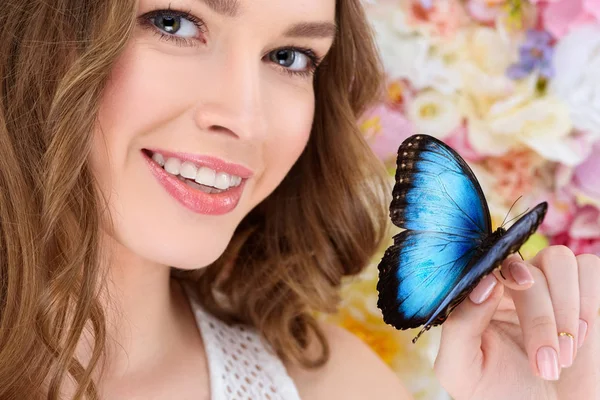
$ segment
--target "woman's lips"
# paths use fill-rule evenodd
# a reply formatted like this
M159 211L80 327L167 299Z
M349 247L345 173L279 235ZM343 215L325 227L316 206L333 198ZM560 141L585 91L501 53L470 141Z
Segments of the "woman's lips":
M174 176L168 173L159 165L154 161L142 150L142 154L154 176L170 195L182 205L195 213L209 215L222 215L232 211L236 207L240 200L247 179L243 179L240 185L236 187L232 187L220 193L209 194L205 193L198 189L193 188Z

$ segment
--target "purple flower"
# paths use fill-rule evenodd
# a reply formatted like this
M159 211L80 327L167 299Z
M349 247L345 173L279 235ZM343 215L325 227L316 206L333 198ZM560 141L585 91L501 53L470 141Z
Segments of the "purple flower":
M419 0L420 5L426 10L430 10L433 6L433 0Z
M553 48L551 44L552 40L552 36L546 31L528 30L525 42L520 46L519 51L520 58L518 63L511 65L507 71L507 76L513 79L521 79L527 76L536 70L539 70L540 75L548 79L552 77L554 73L552 64Z

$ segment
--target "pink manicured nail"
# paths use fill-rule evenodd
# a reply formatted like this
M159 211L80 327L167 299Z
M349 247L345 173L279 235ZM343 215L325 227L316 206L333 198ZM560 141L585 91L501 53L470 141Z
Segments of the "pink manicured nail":
M579 321L578 342L578 348L580 348L583 344L585 340L587 332L588 326L587 322L585 321L580 319Z
M562 367L566 368L571 366L573 362L574 352L574 339L570 336L559 336L560 361Z
M558 356L556 350L548 346L546 346L539 349L537 353L537 365L540 372L541 377L546 380L558 380L560 371Z
M523 286L534 283L534 280L532 275L527 267L523 262L515 261L510 264L508 268L515 281L520 285Z
M480 304L486 301L489 297L497 283L496 279L491 273L485 277L469 295L470 299L476 304Z

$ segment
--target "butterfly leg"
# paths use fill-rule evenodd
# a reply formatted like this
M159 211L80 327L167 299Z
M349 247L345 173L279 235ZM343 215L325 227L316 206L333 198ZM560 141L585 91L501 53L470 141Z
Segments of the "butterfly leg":
M499 265L498 270L501 276L505 281L506 279L502 272L502 264L500 264L500 267Z
M506 280L506 279L502 272L502 266L499 267L499 272L502 278ZM520 251L519 249L518 253L521 257L524 262L524 258L520 252Z

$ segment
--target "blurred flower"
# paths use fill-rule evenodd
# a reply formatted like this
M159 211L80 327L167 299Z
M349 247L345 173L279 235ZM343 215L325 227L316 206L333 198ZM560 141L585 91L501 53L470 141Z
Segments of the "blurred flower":
M461 89L469 96L474 96L474 100L489 103L489 99L499 98L508 95L514 91L515 83L505 75L505 71L515 60L515 44L501 34L496 29L485 27L471 27L461 31L448 46L454 51L456 61L450 65L460 75L462 82Z
M573 177L573 169L567 169L572 174L566 173L564 168L557 170L557 187L555 191L546 195L545 199L549 204L548 212L540 228L542 232L550 236L550 244L559 244L568 246L575 254L590 253L600 255L600 209L597 204L591 204L581 203L578 197L575 181L564 186L564 180Z
M531 5L530 1L524 0L506 0L502 7L502 11L498 16L496 20L496 27L501 30L507 33L515 33L520 34L521 31L526 30L535 26L537 19L537 8Z
M370 110L363 116L359 122L359 126L371 148L380 160L386 162L396 158L398 148L403 141L414 133L416 133L412 124L406 119L402 113L391 109L385 105L381 104Z
M555 0L546 2L545 8L542 13L542 21L546 29L557 38L560 38L578 26L590 23L598 23L600 20L600 2L597 0ZM542 2L532 0L533 3L540 3Z
M521 45L519 50L520 58L519 62L511 65L506 72L511 79L521 79L535 71L539 70L541 76L548 79L553 76L552 59L553 52L551 44L552 38L546 31L528 30L525 42Z
M456 128L449 136L444 139L445 142L455 150L468 162L477 162L485 159L485 156L480 154L473 149L469 142L468 137L466 125L462 124Z
M437 49L433 40L423 29L409 23L407 14L403 8L397 5L379 8L370 15L370 19L375 32L377 43L386 72L390 79L405 79L409 81L412 87L418 90L430 87L444 93L454 92L460 84L459 76L450 69L441 52Z
M534 150L547 159L564 163L568 165L574 165L582 161L582 156L569 146L569 136L572 127L567 107L552 95L538 96L536 90L536 76L518 82L513 93L503 98L494 99L478 97L473 94L461 97L460 106L468 121L468 128L469 140L474 149L482 154L497 156L505 154L510 150L524 145Z
M517 200L521 196L531 193L539 180L536 176L539 169L546 165L546 160L531 150L526 148L512 150L504 156L487 158L482 164L485 169L494 177L493 191L502 198L509 202Z
M590 156L583 163L576 167L574 171L573 182L577 195L580 197L579 202L593 204L594 204L600 209L600 142L596 142Z
M407 115L409 119L415 127L417 132L434 136L441 139L445 138L461 124L461 117L454 97L445 95L435 91L430 90L418 93L407 107Z
M600 135L600 25L588 25L577 28L560 40L555 47L554 64L556 74L551 83L550 89L569 106L573 126L578 129Z
M468 11L471 17L477 21L483 23L492 23L497 19L499 15L502 10L502 6L506 0L468 0L466 6Z
M590 147L587 150L588 157L580 164L574 167L563 165L558 165L555 171L554 182L554 186L557 190L561 190L566 192L573 197L578 206L593 205L600 209L600 159L598 155L600 152L600 141L590 142L590 135L583 135L577 139L582 146L586 144Z
M532 258L541 250L549 245L549 241L546 236L538 232L536 232L525 242L519 251L523 256L527 260Z
M570 248L576 255L586 253L596 254L600 257L600 212L596 207L590 206L585 206L576 210L573 218L571 224L559 233L554 236L551 240L552 244L557 244L564 245Z
M385 103L391 108L398 111L405 112L406 103L412 99L412 93L408 84L404 80L398 79L396 80L390 80L387 86L386 91Z
M551 236L554 236L562 232L570 225L573 220L576 207L575 199L567 190L559 190L554 193L545 194L539 201L547 201L549 206L545 217L540 227L541 231Z
M430 30L431 33L444 37L454 35L459 28L466 22L466 13L462 6L458 0L409 0L405 2L410 24L425 24L426 29Z

